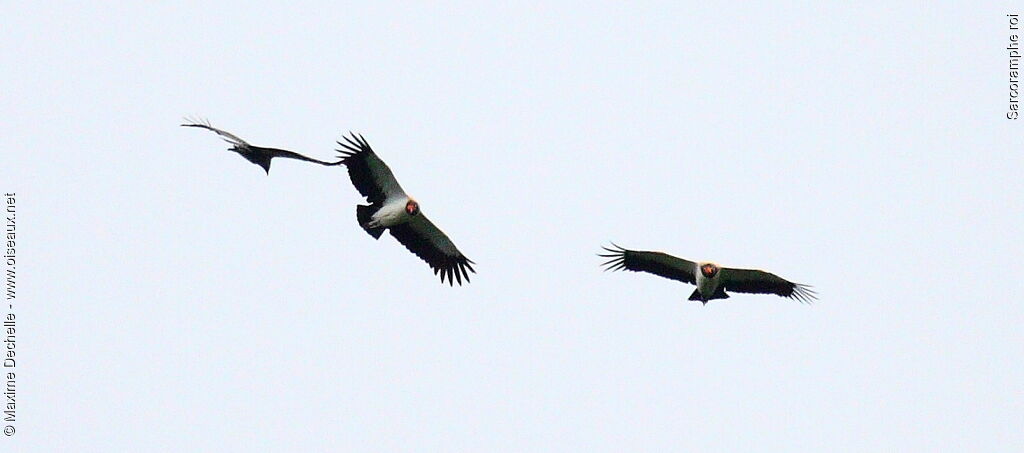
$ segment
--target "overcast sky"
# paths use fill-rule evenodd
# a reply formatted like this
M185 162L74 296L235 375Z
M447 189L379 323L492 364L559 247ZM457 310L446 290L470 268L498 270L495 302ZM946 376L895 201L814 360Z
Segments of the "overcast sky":
M7 3L0 33L0 191L18 193L17 434L0 440L0 451L876 451L1019 451L1024 448L1024 285L1021 280L1024 119L1008 121L1008 20L1013 2L913 2L852 7L811 2L722 6L703 1L637 4L542 2L486 7L474 2L414 6L402 3L176 2L161 5ZM342 169L279 159L268 176L207 131L177 127L185 115L197 115L252 142L332 159L336 140L349 130L361 132L429 215L478 266L471 284L451 289L388 234L376 242L356 225L354 206L362 201ZM601 272L595 252L607 243L766 270L816 287L821 300L811 307L773 296L740 295L703 305L685 300L693 287L647 274Z

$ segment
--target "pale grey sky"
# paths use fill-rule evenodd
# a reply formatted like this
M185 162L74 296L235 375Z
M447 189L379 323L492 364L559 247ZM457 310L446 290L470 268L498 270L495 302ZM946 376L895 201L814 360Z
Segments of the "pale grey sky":
M854 7L807 2L720 5L709 2L613 3L360 3L174 2L159 6L17 2L4 6L0 103L0 191L17 191L19 207L17 434L0 440L0 451L20 451L1019 451L1024 448L1024 313L1021 256L1024 123L1004 119L1009 99L1006 13L1022 12L1014 2L881 2ZM362 132L429 216L479 265L470 285L450 289L389 235L375 242L356 225L354 207L361 200L342 169L277 160L270 176L230 152L212 133L177 127L185 115L199 115L255 144L283 147L327 159L344 131ZM595 253L612 239L623 246L764 269L816 287L822 300L812 307L776 297L740 295L703 306L685 300L693 287L648 275L601 272Z

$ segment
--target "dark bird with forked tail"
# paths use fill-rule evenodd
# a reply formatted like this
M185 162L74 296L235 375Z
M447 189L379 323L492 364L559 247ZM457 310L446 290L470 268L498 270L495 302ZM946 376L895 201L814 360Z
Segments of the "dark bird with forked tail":
M326 162L291 151L280 149L255 146L229 132L212 127L209 122L202 120L191 120L186 118L186 123L182 124L183 127L195 127L209 130L219 135L232 146L229 150L237 153L250 162L261 167L269 174L272 159L278 157L294 159L330 166L340 165L342 162Z
M469 283L469 272L476 273L472 266L473 262L460 252L452 241L421 212L418 202L406 194L387 165L380 159L362 136L352 133L336 143L341 146L341 161L347 168L352 183L370 204L356 206L357 219L361 227L377 240L386 230L410 251L428 263L444 284L446 278L451 286L457 281L461 286L463 278Z
M807 285L791 282L766 271L747 269L724 268L710 262L695 262L675 257L661 252L627 250L612 243L614 248L602 247L607 253L597 255L609 259L603 264L606 270L625 270L649 273L698 286L688 298L706 304L710 300L730 298L726 291L743 293L772 294L797 300L803 303L809 303L818 298L816 292Z

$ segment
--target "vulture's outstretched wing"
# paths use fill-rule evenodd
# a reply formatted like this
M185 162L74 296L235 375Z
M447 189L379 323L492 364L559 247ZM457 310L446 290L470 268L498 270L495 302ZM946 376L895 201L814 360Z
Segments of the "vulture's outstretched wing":
M771 273L759 270L726 268L721 268L721 283L727 291L746 293L772 294L797 300L803 303L810 303L817 298L816 292L807 285L791 282Z
M612 258L603 264L606 270L626 270L651 273L667 278L692 284L696 283L695 273L696 269L696 263L660 252L627 250L612 243L614 248L601 247L610 253L597 255L606 258Z
M403 197L407 196L389 168L376 154L363 137L350 132L351 137L343 136L344 142L340 141L336 142L343 148L338 150L341 154L341 162L345 164L348 170L351 181L360 193L372 204L383 203L387 198Z
M204 120L194 120L186 119L182 127L195 127L209 130L217 134L233 146L229 150L236 152L249 161L261 167L269 174L272 159L278 157L294 159L330 166L340 165L342 162L327 162L305 156L295 152L281 149L260 147L252 145L235 135L226 131L211 126L210 123Z
M469 283L469 276L467 271L476 273L472 266L473 262L461 253L450 239L428 219L421 213L406 223L390 227L389 232L410 251L428 263L434 271L435 275L440 274L442 284L447 279L451 286L456 280L461 286L463 277Z

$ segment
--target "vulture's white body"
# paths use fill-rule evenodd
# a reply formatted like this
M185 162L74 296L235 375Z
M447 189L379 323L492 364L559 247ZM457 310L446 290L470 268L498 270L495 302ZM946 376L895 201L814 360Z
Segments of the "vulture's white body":
M367 226L374 228L386 228L402 224L409 221L413 218L406 210L406 206L409 200L407 197L396 197L386 200L382 207L373 214L370 221Z
M709 278L704 275L700 270L700 267L706 264L712 264L714 263L700 262L694 266L693 272L696 278L696 285L699 292L705 297L710 298L716 291L720 283L721 276L721 272L716 273L713 277Z

